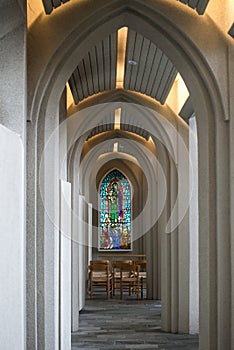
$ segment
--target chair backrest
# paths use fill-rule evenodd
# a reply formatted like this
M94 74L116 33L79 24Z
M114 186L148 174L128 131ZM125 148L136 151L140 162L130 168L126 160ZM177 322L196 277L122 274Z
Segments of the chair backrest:
M145 260L135 260L134 263L134 265L139 265L140 267L140 271L146 271L147 265L147 261Z
M127 272L130 274L128 275L134 274L139 275L139 269L140 269L139 265L137 265L130 263L125 263L123 261L120 268L121 276Z
M91 261L90 262L90 267L89 265L90 271L106 271L108 273L110 269L110 264L109 260L93 260Z
M133 263L133 261L131 260L116 260L118 261L113 261L112 264L113 269L120 269L122 264L128 264L132 265Z

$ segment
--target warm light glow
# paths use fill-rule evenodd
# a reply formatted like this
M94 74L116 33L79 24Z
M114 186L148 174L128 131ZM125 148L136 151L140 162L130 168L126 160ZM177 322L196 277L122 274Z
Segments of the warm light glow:
M115 144L114 142L113 152L118 152L118 142L116 142Z
M166 100L166 104L178 115L183 106L189 96L189 92L180 74L178 73L176 78L173 84L169 94Z
M74 102L73 96L71 91L70 86L67 82L66 84L66 88L67 100L67 110Z
M39 16L41 16L45 15L44 10L43 4L42 1L28 0L27 3L27 27L30 28L30 27L36 20Z
M219 1L215 0L217 1L209 1L205 14L212 18L214 22L219 28L222 31L226 34L227 34L233 22L234 5L234 1L232 0L227 0Z
M124 86L125 63L126 52L127 36L128 32L128 28L126 27L124 27L118 30L118 45L117 60L116 79L116 88L123 88Z
M114 129L116 130L120 130L121 116L121 108L119 108L115 110L115 122Z
M116 154L115 159L127 159L132 162L138 165L139 166L140 166L139 161L133 156L127 153L122 152L118 152L118 154ZM106 153L104 153L98 156L97 160L99 161L103 161L104 159L108 157L112 157L113 156L112 153L108 152Z
M153 144L154 144L154 142L151 136L150 136L148 140L148 142L149 142Z

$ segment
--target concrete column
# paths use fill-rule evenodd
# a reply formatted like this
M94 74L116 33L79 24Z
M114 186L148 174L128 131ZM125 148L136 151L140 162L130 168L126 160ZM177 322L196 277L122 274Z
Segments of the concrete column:
M181 209L185 203L189 203L189 147L188 149L189 141L189 132L188 125L181 120L178 124L178 137L183 139L183 141L187 148L187 153L183 152L184 146L180 140L177 144L178 160L177 170L178 172L178 191L183 195L178 198L178 218L179 222L178 229L178 285L179 289L178 302L178 333L189 333L189 206L186 213L182 215ZM182 173L185 176L181 176Z
M230 176L229 169L230 163L228 149L229 151L229 124L221 120L217 121L216 158L217 184L216 182L217 190L217 211L216 215L217 231L217 316L218 340L217 349L220 350L231 349L231 330L230 326L231 322L231 266L230 262L231 258L230 241L230 202L229 198L230 188Z
M78 250L79 265L78 278L79 299L79 311L84 307L85 301L85 265L84 242L84 227L85 229L84 220L84 197L81 195L79 195L79 238L78 243L79 241Z
M43 198L42 203L38 195L40 206L37 207L38 227L38 240L40 240L40 248L38 252L38 264L39 282L38 286L43 297L44 314L40 315L42 323L39 328L42 328L41 338L44 331L44 350L58 349L59 345L59 255L60 244L59 233L59 205L60 207L59 193L59 131L53 134L53 139L49 139L59 123L59 116L47 111L45 119L45 144L40 138L40 148L38 160L38 164L40 171L40 178L38 184L38 194L42 194ZM40 314L43 309L39 300L38 313ZM51 140L46 149L44 147L48 139ZM45 157L41 164L42 156ZM44 219L41 223L40 217Z
M20 5L17 0L1 2L0 50L0 175L0 196L1 200L0 209L0 295L1 302L0 309L0 330L1 348L8 350L26 348L26 292L25 288L26 282L26 247L25 218L26 214L25 203L25 191L26 186L25 165L26 103L26 29L26 7ZM32 326L35 327L35 321Z
M92 203L88 203L88 265L92 259Z
M21 349L25 349L25 274L25 233L24 210L24 149L22 141L19 135L0 125L0 181L0 233L0 279L1 283L0 294L1 301L0 306L0 328L1 348L6 350Z
M73 199L72 200L72 242L71 246L72 274L72 282L71 280L72 288L72 332L78 331L79 321L79 291L78 286L79 264L79 242L78 244L79 236L79 222L78 218L79 204L79 195L74 191L75 186L73 182L72 191L73 189L72 195Z
M231 347L234 348L234 214L233 216L234 210L234 102L232 97L231 99L232 89L234 85L234 51L233 47L229 47L229 65L231 73L229 79L229 86L230 116L230 127L229 131L230 147L229 151L230 167L230 208L231 218L230 222L231 242L230 246L231 248L231 306Z
M88 220L88 204L85 199L85 196L84 199L84 203L83 201L84 211L84 217L83 215L84 222L84 240L83 244L84 258L84 264L83 268L84 272L84 305L87 292L88 284L88 263L89 265L88 258L88 248L89 250L88 244L89 238L88 233L89 235Z
M201 350L206 350L208 349L217 350L217 307L216 262L216 212L210 208L214 207L216 202L216 195L215 197L216 188L214 179L215 169L215 150L210 146L214 133L214 125L210 124L208 128L208 124L199 125L200 121L198 117L197 121L198 129L198 141L199 187L199 191L198 195L199 201L199 283L199 336L200 341L199 345ZM207 212L207 216L203 214Z
M162 330L166 332L170 332L171 330L171 271L170 267L171 263L170 248L170 237L169 235L164 233L166 231L161 231L163 232L161 237L162 247L162 279L161 281L162 287L161 291L162 295L161 299L162 305L162 314L161 318L162 326ZM160 226L159 224L159 228L160 230ZM165 225L164 228L165 230Z
M36 187L35 183L36 173L36 164L32 160L36 158L36 143L35 145L36 134L35 125L31 122L27 122L27 169L27 185L26 189L27 193L26 229L27 233L26 258L26 264L27 268L26 275L26 283L27 289L26 294L27 316L26 326L27 332L27 349L37 349L37 278L37 222L35 213L36 209Z
M171 257L171 315L171 332L176 333L178 332L178 322L179 318L178 313L179 300L178 271L178 258L179 260L178 253L178 227L170 233ZM168 189L170 192L170 200L171 212L174 207L177 198L178 192L178 177L177 170L176 166L172 160L170 162L170 188Z
M60 319L59 317L60 325L60 343L59 350L70 350L71 346L71 184L64 181L60 181Z
M59 132L59 144L60 162L59 166L60 172L60 179L62 179L66 180L67 178L67 128L66 117L67 119L66 110L66 89L64 89L64 90L61 97L59 107L59 121L60 125Z
M158 299L158 282L159 276L158 253L160 250L158 247L158 224L156 221L151 228L151 232L152 258L152 299ZM149 192L152 196L151 215L154 219L156 213L156 217L158 217L158 202L157 197L159 193L158 188L158 169L156 166L156 169L152 169L152 188L150 184L150 188Z
M198 253L198 222L199 218L198 207L198 156L197 133L196 118L194 116L189 119L189 124L190 128L189 133L189 153L192 169L190 166L190 191L191 198L189 211L189 243L190 249L189 258L190 262L189 264L190 268L189 277L189 320L189 333L199 333L199 276ZM194 182L191 182L192 178Z
M166 230L167 223L169 219L171 210L170 209L170 192L169 163L166 150L163 146L162 149L159 153L159 160L163 168L164 172L166 176L167 186L167 197L164 209L158 221L158 231L161 236L161 293L162 311L161 318L162 326L162 330L166 332L171 332L171 246L170 235L165 232Z

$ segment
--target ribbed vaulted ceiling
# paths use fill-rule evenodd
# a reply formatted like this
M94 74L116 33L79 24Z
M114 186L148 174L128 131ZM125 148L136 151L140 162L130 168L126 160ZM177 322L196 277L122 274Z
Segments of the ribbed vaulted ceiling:
M148 140L150 136L150 133L143 128L143 124L137 123L132 115L126 114L126 110L122 109L121 114L121 119L120 128L122 131L126 131L134 133ZM92 129L88 135L87 140L94 136L107 131L112 131L114 130L115 120L115 114L113 111L112 113L104 116L101 121L97 126Z
M110 90L114 89L116 84L116 74L117 52L117 33L115 33L110 35L94 46L84 57L79 63L69 80L69 83L74 100L76 104L80 101L87 97L99 92Z
M179 0L181 2L188 5L189 6L194 9L201 15L204 13L209 1L210 0ZM46 14L50 14L53 10L54 9L60 6L64 3L68 2L70 0L42 0L42 1L45 11Z
M177 74L177 71L166 55L149 40L132 30L128 30L126 49L125 70L124 88L130 90L143 93L157 100L163 104L166 99ZM78 64L75 70L69 80L69 83L74 100L76 104L85 98L99 92L115 89L116 85L117 44L117 32L110 35L94 46L91 51L86 54L82 60ZM134 65L130 64L129 61L134 61L138 64Z
M125 76L124 87L127 89L142 93L152 97L159 101L163 104L166 99L177 74L177 71L166 55L149 40L132 30L128 30L127 48L125 68ZM132 65L128 64L129 60L133 60L139 63L136 65Z

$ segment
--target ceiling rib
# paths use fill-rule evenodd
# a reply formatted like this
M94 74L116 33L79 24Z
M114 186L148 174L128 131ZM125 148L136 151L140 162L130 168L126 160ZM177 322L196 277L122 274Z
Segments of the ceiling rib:
M187 5L193 9L197 9L196 10L199 15L205 14L204 13L209 2L209 0L178 0L181 2Z
M44 8L46 14L50 14L53 10L54 9L60 6L64 3L68 2L70 0L42 0L42 1Z
M229 31L228 30L228 34L234 38L234 23L233 23Z

